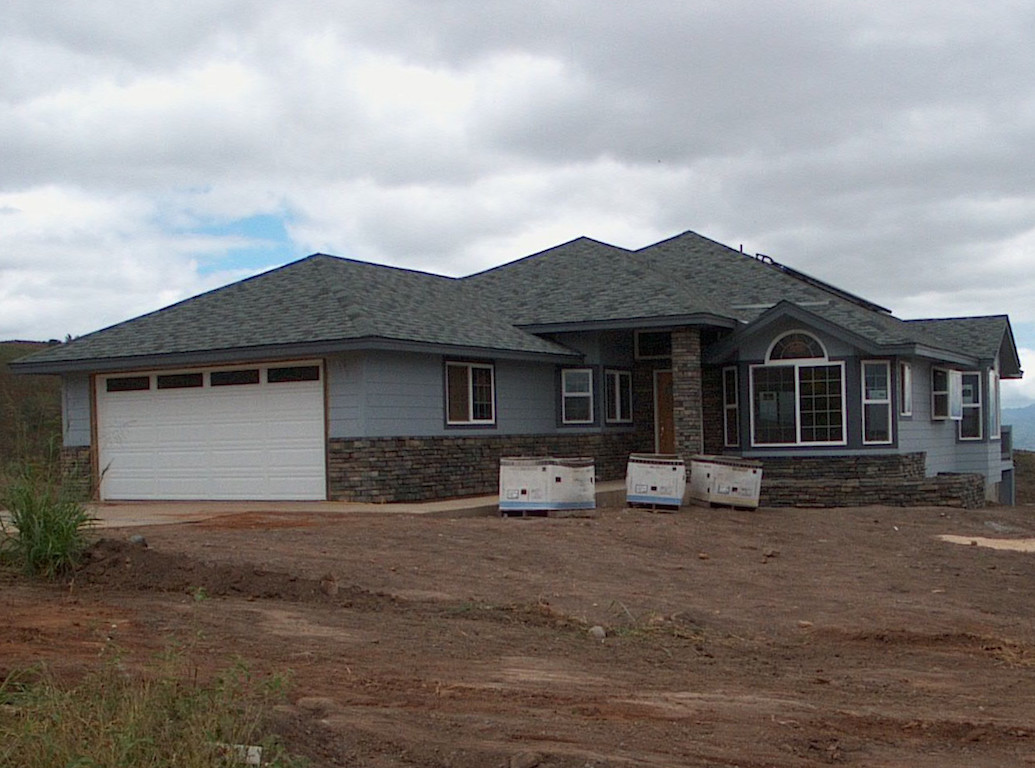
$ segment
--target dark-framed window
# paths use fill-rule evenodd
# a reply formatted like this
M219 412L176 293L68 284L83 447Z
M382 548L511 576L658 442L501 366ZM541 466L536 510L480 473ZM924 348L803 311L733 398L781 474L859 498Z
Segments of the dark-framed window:
M193 372L191 373L161 374L157 376L157 390L168 389L197 388L203 386L203 374L199 372Z
M608 423L631 423L633 419L632 408L632 373L625 370L605 370L605 418Z
M316 381L320 381L320 366L316 365L302 365L300 366L288 366L270 367L267 372L267 383L287 383Z
M228 386L249 385L257 384L260 382L259 369L240 369L220 371L212 371L210 374L210 385L213 387Z
M642 360L651 359L665 359L671 357L671 331L635 331L635 357Z
M105 388L107 392L117 392L144 391L150 389L150 376L145 375L143 376L126 376L110 378L106 379Z
M485 363L449 361L446 364L446 408L447 424L453 425L476 424L495 424L495 408L494 365Z

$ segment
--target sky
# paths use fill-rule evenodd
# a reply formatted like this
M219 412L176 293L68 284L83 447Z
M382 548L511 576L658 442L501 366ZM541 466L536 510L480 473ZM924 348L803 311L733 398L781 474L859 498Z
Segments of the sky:
M582 236L636 249L689 229L752 254L759 252L890 308L901 318L1009 313L1025 368L1035 371L1035 2L1018 1L676 0L379 0L299 3L282 0L6 0L0 6L0 335L0 339L46 339L80 335L318 251L454 276L476 272ZM1035 404L1035 376L1004 386L1004 406Z

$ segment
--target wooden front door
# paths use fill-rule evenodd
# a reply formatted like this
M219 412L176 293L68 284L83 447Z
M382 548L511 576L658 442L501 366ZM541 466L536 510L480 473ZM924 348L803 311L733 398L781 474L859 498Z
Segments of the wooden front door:
M655 451L660 454L676 454L676 447L673 407L674 406L672 370L656 370L654 376L655 426Z

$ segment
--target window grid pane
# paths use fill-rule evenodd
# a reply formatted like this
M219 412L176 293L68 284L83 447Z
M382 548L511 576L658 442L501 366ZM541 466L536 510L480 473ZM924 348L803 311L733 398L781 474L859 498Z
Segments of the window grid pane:
M801 439L802 443L815 442L838 442L843 440L841 389L841 370L839 366L799 367L799 406L801 417Z
M796 433L794 399L795 395L795 370L793 366L774 366L754 369L754 416L755 442L761 444L796 443Z
M493 421L493 389L492 382L493 374L491 368L471 367L472 389L472 416L474 421Z

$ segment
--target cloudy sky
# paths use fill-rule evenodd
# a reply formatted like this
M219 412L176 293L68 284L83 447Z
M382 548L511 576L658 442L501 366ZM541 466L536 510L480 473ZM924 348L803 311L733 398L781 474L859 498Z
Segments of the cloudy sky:
M376 0L302 3L279 0L73 0L4 0L0 16L0 338L43 339L78 335L316 251L455 275L494 266L582 235L634 249L689 229L750 252L761 252L891 308L901 317L1009 313L1028 370L1035 370L1035 5L1028 0L981 4L966 0L801 1ZM1035 402L1034 377L1004 392L1005 405Z

